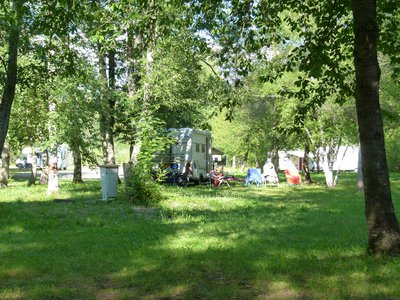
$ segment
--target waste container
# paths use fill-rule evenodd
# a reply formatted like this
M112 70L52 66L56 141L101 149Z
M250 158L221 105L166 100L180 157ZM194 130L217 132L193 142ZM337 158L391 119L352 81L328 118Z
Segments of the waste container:
M106 164L104 165L100 165L101 184L102 188L102 198L103 200L107 200L116 198L117 193L118 177L118 165L110 164Z

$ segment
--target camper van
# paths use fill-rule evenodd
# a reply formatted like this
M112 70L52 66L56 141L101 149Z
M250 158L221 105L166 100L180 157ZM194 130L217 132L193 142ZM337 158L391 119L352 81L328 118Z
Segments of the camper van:
M209 131L205 131L189 128L172 128L168 131L176 138L176 142L172 144L166 152L160 158L160 163L165 167L173 166L176 167L178 172L184 173L187 165L190 164L192 171L192 175L191 180L199 182L205 180L210 171L211 159L211 134Z

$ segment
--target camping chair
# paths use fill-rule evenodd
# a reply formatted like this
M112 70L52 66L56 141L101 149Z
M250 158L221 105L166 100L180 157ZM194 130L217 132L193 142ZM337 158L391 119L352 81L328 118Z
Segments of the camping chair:
M222 185L223 184L225 184L230 187L229 183L226 176L222 173L216 173L216 171L212 170L210 173L210 184L216 186L214 187L218 187Z
M288 185L300 185L301 183L301 176L299 173L297 169L293 168L289 169L287 169L285 170L285 174Z
M264 178L265 184L267 184L270 186L278 186L279 182L279 179L274 166L271 162L268 162L264 165L263 170L263 174L262 174Z
M264 179L261 173L261 170L259 169L255 169L249 168L251 169L248 169L246 180L246 185L248 186L252 186L250 185L254 184L258 187L259 187L264 183Z
M268 184L270 186L278 186L279 182L279 180L277 174L273 174L269 175L266 175L264 178L265 184Z

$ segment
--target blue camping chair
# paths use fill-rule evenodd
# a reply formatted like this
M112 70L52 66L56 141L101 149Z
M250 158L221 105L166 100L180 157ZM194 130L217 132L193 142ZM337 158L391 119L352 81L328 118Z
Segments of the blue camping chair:
M259 187L263 184L264 180L260 169L255 169L252 168L248 169L246 180L246 185L248 186L252 186L250 185L254 184L258 187Z

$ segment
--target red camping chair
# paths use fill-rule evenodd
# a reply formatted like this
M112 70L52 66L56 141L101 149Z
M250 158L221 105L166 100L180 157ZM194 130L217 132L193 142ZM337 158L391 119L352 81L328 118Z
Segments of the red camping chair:
M212 170L210 173L210 178L211 184L212 184L216 187L220 186L223 184L227 184L225 185L230 186L226 176L222 173L217 173L216 171Z
M286 179L288 184L290 185L294 184L296 185L300 185L301 183L301 176L298 171L297 169L293 168L289 169L286 169L285 172Z

